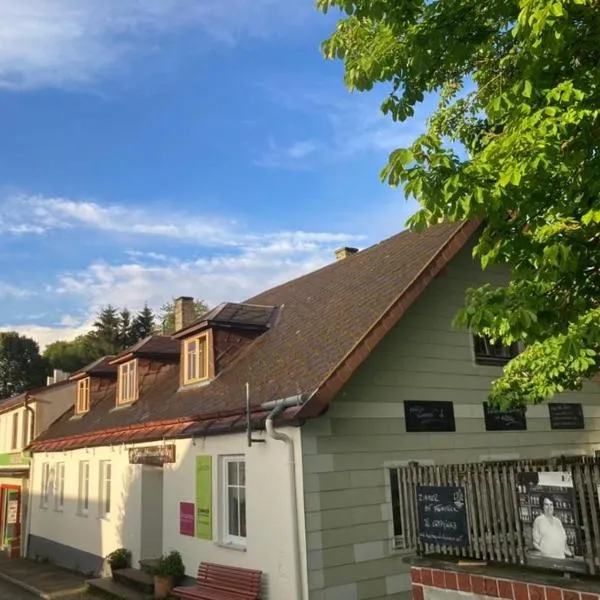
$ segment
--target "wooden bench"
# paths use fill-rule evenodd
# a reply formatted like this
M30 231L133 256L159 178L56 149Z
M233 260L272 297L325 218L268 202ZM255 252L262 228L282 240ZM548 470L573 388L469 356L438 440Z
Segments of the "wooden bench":
M259 600L261 590L261 571L203 562L199 566L195 586L178 586L171 591L171 595L187 600Z

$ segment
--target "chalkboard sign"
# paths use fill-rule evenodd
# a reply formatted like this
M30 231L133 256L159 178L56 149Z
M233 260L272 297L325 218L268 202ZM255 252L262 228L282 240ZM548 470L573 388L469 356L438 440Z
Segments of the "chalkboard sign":
M525 409L516 409L502 410L484 401L484 409L485 427L487 431L502 431L525 430L527 429Z
M456 430L453 406L453 402L439 401L404 401L404 405L406 428L406 432L435 432L454 431Z
M468 547L468 530L466 508L466 497L464 488L459 486L417 486L416 491L417 498L418 530L419 540L424 543L461 547Z
M584 416L581 404L571 403L548 403L551 426L552 429L584 429Z

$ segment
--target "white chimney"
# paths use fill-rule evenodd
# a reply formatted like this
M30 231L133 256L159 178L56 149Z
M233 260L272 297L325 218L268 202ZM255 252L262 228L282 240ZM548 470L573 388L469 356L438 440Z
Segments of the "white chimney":
M192 323L196 318L194 303L193 297L185 297L183 296L176 299L174 303L174 324L175 332L179 331Z

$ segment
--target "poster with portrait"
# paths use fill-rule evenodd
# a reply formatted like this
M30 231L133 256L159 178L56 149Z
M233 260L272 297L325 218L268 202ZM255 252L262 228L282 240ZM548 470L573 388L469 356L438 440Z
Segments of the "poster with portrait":
M583 556L574 489L571 474L567 472L526 472L518 474L517 482L517 495L526 551L526 563L532 566L585 573L587 569Z

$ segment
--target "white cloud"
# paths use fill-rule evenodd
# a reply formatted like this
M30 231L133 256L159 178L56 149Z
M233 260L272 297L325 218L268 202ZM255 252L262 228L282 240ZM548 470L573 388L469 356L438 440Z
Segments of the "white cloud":
M23 298L32 295L33 293L32 291L4 282L0 281L0 299L9 297L16 298Z
M253 248L261 252L275 252L279 248L306 250L322 243L346 242L357 237L346 233L291 231L256 233L248 232L243 226L235 221L201 214L187 214L182 212L154 210L115 204L104 206L96 202L21 194L0 200L0 234L19 235L43 234L51 231L67 229L93 230L109 234L123 234L156 240L171 240L177 242L190 242L205 247L242 248Z
M220 43L233 44L242 36L264 36L275 33L284 25L296 24L302 21L312 7L288 0L18 0L3 0L0 4L0 87L12 89L24 89L48 86L66 86L87 83L121 66L134 55L155 50L160 41L159 36L183 30L194 30Z

